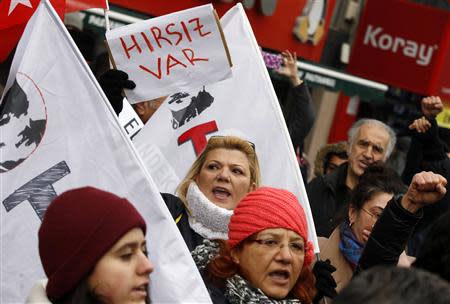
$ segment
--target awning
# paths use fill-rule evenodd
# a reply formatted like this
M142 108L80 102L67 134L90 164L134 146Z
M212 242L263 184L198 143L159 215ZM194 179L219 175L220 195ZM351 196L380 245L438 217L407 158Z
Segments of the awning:
M306 80L310 84L323 86L330 90L337 91L343 91L344 95L351 96L357 95L368 100L379 100L384 99L385 92L388 90L388 86L384 84L372 81L335 70L328 67L324 67L314 63L300 62L299 61L298 66L300 77Z

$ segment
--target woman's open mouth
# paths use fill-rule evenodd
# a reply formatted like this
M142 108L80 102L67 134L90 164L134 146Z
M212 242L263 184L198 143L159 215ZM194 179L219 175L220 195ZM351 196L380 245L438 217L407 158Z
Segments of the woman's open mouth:
M269 276L272 280L273 281L278 284L284 284L288 283L290 278L290 274L289 271L285 270L277 270L269 273Z
M221 187L216 187L214 188L213 188L212 192L215 198L219 199L220 200L224 200L231 196L231 192L226 189Z

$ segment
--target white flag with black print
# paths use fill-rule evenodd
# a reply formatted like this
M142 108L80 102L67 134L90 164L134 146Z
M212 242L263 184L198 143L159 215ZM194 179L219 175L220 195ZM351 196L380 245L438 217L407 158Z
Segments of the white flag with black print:
M235 135L254 143L260 164L263 185L287 189L297 195L307 214L310 238L318 250L318 245L308 200L300 171L284 119L274 90L251 27L241 4L237 4L220 19L233 61L232 78L207 86L170 95L163 104L134 139L134 143L161 192L173 192L185 175L197 156L205 146L208 138L214 135Z
M69 189L90 185L129 199L144 217L147 223L147 241L150 258L155 266L155 271L151 274L150 295L153 303L211 303L210 298L187 248L170 214L135 149L125 134L104 94L61 21L47 1L42 1L26 28L18 46L1 103L0 131L1 227L0 233L1 241L0 255L1 303L23 303L34 283L39 279L45 278L38 252L37 233L46 208L55 196Z

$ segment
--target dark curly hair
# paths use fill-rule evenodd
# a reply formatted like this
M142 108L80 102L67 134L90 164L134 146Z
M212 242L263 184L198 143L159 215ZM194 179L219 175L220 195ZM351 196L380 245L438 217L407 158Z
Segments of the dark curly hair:
M394 170L381 163L375 163L368 167L359 179L358 183L353 190L351 196L350 203L355 209L360 210L366 201L372 198L375 194L380 193L398 194L406 192L407 189L398 175Z

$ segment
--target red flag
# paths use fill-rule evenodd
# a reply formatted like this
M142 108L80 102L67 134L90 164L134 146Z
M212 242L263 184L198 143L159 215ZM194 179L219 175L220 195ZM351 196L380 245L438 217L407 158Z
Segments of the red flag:
M0 62L5 60L18 42L24 30L26 24L39 4L40 0L4 0L0 2ZM62 20L64 18L65 4L65 0L52 0L51 3Z
M107 0L67 0L66 3L66 13L77 11L84 10L91 8L104 8L104 9L108 8L108 5Z

